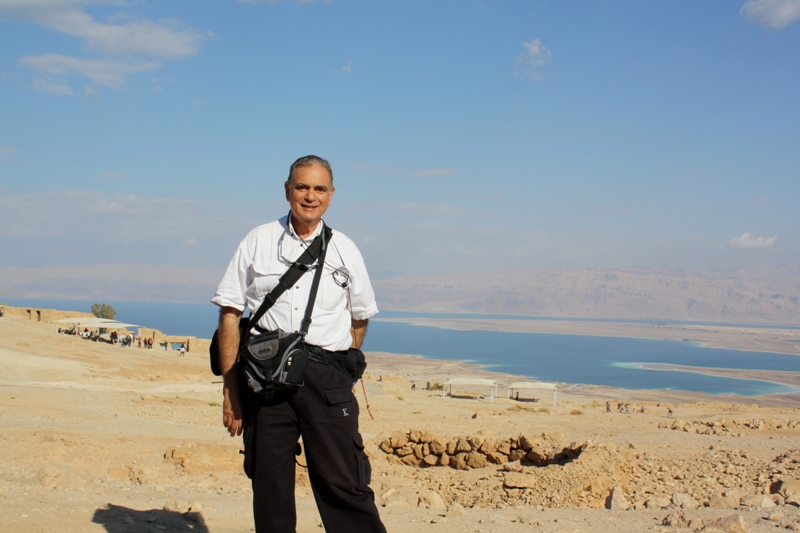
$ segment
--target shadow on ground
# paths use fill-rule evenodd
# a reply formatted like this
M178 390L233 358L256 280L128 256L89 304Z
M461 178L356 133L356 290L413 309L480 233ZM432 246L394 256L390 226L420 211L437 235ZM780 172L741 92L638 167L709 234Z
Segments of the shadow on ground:
M197 512L180 512L157 509L147 510L137 510L112 504L108 504L107 506L96 510L92 522L102 525L108 533L185 533L189 532L196 533L210 533L201 514Z

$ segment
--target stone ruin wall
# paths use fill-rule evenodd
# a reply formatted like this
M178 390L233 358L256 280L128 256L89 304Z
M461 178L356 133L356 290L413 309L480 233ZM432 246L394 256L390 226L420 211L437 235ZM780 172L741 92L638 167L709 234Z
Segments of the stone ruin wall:
M66 318L91 318L95 316L91 313L75 311L67 311L29 307L15 307L0 303L0 314L5 317L12 317L23 320L54 324L59 320ZM185 343L188 352L208 355L211 342L209 339L201 339L191 336L167 335L157 329L140 327L137 334L143 338L153 338L155 346L163 346L165 342L169 344ZM128 329L123 328L118 331L124 333L130 333Z
M2 316L14 317L25 320L48 323L54 323L58 320L65 318L90 318L94 316L90 313L74 311L66 311L28 307L15 307L0 303L0 309Z

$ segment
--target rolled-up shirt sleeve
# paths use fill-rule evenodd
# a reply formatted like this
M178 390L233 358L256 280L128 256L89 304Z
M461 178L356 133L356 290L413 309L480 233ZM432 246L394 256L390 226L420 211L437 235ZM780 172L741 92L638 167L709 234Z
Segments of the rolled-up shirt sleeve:
M248 252L248 245L249 235L238 246L229 264L225 273L216 290L215 294L211 302L221 307L231 307L243 312L247 306L246 291L249 284L248 279L248 275L252 254Z
M352 318L356 320L366 320L378 313L378 308L376 303L375 296L363 258L358 249L353 244L351 252L352 263L349 266L351 273L351 283L349 290L350 305L352 312Z

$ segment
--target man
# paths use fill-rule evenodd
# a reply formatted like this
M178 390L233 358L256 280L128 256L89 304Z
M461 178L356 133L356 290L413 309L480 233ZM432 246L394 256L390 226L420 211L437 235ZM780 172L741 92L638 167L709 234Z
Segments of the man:
M330 364L312 357L307 366L304 385L288 392L279 392L269 399L253 396L240 381L236 362L239 343L239 321L245 308L253 314L287 269L323 230L322 216L329 206L334 192L332 171L328 162L316 156L306 156L293 163L284 187L291 211L285 218L253 229L239 245L211 302L220 306L219 334L220 362L223 379L223 424L232 436L241 435L244 427L242 398L253 404L252 426L245 431L247 455L252 454L253 508L257 532L295 532L296 516L294 497L295 454L298 438L302 435L312 488L326 532L384 532L369 484L371 471L358 428L358 405L352 392L353 380ZM361 346L367 329L368 319L378 311L362 256L353 242L335 230L328 245L321 278L305 342L324 356L333 356ZM304 275L280 297L259 322L259 327L268 330L299 331L314 277L313 270Z

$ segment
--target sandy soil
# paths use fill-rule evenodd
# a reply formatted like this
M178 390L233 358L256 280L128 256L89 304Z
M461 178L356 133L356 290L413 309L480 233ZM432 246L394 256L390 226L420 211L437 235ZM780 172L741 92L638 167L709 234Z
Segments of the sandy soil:
M519 401L481 397L484 391L465 389L452 398L425 389L425 383L480 370L456 362L374 353L369 356L369 378L355 390L362 409L361 426L373 464L373 485L388 531L540 532L639 531L751 531L800 530L800 508L786 488L790 480L800 480L800 410L787 406L767 406L769 398L737 403L710 397L591 387L559 392L558 406L548 397ZM207 360L197 355L177 356L177 352L111 346L57 334L53 326L7 318L0 319L0 490L0 522L3 531L133 532L194 531L219 533L252 530L249 483L241 471L240 440L228 437L221 425L219 382L207 369ZM471 438L523 441L519 436L542 436L545 442L565 441L579 456L566 463L539 467L517 461L464 470L443 466L408 466L381 449L398 432L407 436L410 430L427 430L447 440ZM298 532L322 531L304 474L300 472L297 492ZM617 485L631 509L605 510L605 501ZM633 414L605 413L605 399L625 400ZM698 506L676 503L675 493L691 495ZM519 488L519 479L536 481L531 488ZM515 380L515 376L493 375L497 380ZM408 379L417 382L411 392Z

